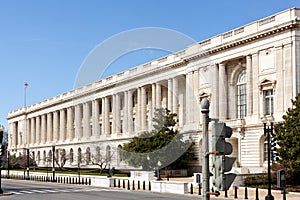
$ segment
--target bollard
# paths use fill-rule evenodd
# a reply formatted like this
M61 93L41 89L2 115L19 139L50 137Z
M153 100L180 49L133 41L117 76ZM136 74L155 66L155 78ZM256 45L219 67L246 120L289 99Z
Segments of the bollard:
M123 188L125 188L125 180L123 178Z
M91 185L91 178L89 178L89 185Z
M120 179L118 179L118 188L120 188Z
M151 182L149 180L149 186L148 184L149 188L148 186L150 192L151 190Z
M198 195L201 195L201 184L199 182L198 187Z
M113 179L113 187L116 187L116 181L117 180Z
M128 179L127 188L129 191L130 189L130 181Z
M255 200L259 200L258 188L256 188L256 196Z
M236 185L234 188L234 198L237 199L238 198L237 195L237 189L238 189Z
M228 194L226 189L225 188L225 193L224 197L227 198L228 198Z
M191 184L190 187L190 193L193 194L193 184Z
M140 181L138 179L138 188L136 189L140 190Z
M145 190L145 181L143 181L143 190Z
M248 194L247 187L245 187L245 198L243 199L248 199Z
M135 183L133 179L132 190L135 190Z

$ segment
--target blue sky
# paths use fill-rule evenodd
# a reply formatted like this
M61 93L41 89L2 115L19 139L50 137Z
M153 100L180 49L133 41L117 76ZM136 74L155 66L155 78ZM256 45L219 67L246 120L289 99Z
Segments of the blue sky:
M1 79L0 124L7 126L7 113L24 105L24 82L28 82L26 103L30 105L73 89L76 76L84 60L95 47L105 40L114 35L131 29L147 27L158 27L170 29L180 32L196 40L200 41L235 28L268 16L292 7L300 7L300 0L212 0L208 1L200 0L181 1L173 0L150 1L144 0L110 0L104 1L89 0L85 1L71 0L33 1L34 0L20 1L12 0L8 1L0 0L0 59ZM167 54L167 52L156 50L143 50L123 56L113 64L108 75L149 61Z

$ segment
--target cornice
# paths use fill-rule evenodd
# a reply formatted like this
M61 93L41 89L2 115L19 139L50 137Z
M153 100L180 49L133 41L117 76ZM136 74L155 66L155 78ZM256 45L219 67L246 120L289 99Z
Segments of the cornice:
M188 61L197 60L205 56L214 54L226 50L242 45L265 38L284 31L293 29L299 27L300 21L298 20L293 20L269 29L260 31L253 34L252 35L237 39L238 40L228 42L218 46L205 50L202 51L204 52L196 53L194 54L186 58L184 58Z

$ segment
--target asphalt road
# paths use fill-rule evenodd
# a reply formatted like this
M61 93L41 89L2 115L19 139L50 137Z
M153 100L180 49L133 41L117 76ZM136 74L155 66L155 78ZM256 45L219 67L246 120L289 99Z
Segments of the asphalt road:
M5 195L0 197L1 200L55 200L111 200L115 199L122 200L139 200L143 199L156 200L160 199L177 200L197 200L202 199L199 197L182 195L162 194L155 193L151 192L139 191L133 191L107 188L93 187L89 186L67 185L54 183L36 182L32 181L16 180L12 180L2 179L2 188L5 194L11 194L9 195Z

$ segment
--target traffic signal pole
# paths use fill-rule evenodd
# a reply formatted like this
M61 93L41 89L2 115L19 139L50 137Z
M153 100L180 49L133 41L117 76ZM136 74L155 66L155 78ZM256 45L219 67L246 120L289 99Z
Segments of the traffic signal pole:
M201 102L202 123L202 135L203 133L202 142L202 185L203 183L202 191L203 189L202 195L202 199L204 200L208 200L210 199L209 188L209 181L210 177L209 168L209 157L207 153L208 153L209 149L208 127L209 121L209 103L208 99L204 98Z

